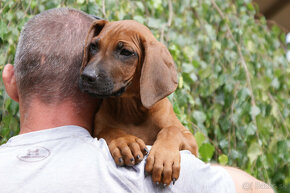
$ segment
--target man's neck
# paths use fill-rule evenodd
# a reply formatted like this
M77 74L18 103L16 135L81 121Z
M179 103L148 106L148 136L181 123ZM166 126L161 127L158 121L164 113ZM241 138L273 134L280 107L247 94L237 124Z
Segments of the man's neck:
M20 134L36 131L38 131L61 126L70 125L74 125L82 127L86 129L92 134L92 128L94 116L94 112L96 108L92 104L88 105L83 104L78 106L70 100L63 101L59 103L55 104L46 104L37 99L34 98L27 107L28 108L23 108L23 106L20 102Z

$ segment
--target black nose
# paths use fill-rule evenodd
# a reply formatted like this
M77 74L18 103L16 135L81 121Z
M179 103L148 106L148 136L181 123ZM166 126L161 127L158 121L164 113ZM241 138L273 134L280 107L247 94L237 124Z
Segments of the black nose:
M82 74L81 73L81 77L82 81L84 81L88 83L92 83L96 82L97 78L96 73L94 71L90 70L84 70Z

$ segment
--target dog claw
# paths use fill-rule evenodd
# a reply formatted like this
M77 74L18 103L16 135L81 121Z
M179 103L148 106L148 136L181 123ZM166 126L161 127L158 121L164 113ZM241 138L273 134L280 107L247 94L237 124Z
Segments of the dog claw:
M173 182L173 186L175 184L176 180L174 177L173 180L172 179Z
M144 148L144 151L147 153L145 154L149 154L149 152L148 148Z
M138 160L141 160L141 156L139 155L136 156Z
M134 158L131 158L130 160L133 165L135 162Z
M123 158L119 158L119 162L121 166L122 165L124 164Z

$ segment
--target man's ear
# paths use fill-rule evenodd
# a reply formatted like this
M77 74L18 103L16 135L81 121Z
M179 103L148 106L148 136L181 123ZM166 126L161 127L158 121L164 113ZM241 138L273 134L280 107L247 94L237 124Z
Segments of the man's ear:
M82 66L81 71L81 73L88 62L89 58L89 50L90 44L92 40L92 38L96 36L101 32L105 25L105 24L109 22L105 20L96 20L96 21L91 24L93 25L91 25L87 35L86 38L84 50L82 62Z
M14 74L14 66L10 64L6 64L4 68L2 73L2 77L5 88L7 93L14 101L19 102L18 88L17 88L15 75Z
M178 83L177 78L177 73L175 65L171 55L165 46L161 43L156 40L148 42L147 41L143 42L144 50L144 61L142 66L140 82L140 93L142 104L147 108L152 107L155 103L164 98L176 90L177 84Z

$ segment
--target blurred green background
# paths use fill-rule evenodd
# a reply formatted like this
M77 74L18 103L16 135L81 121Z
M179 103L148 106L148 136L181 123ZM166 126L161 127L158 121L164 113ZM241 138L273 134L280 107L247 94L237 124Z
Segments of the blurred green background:
M286 59L286 53L285 34L275 25L269 28L266 19L254 17L259 8L249 0L185 0L181 1L173 0L122 0L118 1L110 0L79 0L75 1L67 0L1 0L0 7L0 66L1 72L5 64L13 62L16 46L21 29L27 20L40 12L51 8L62 7L70 7L111 20L134 19L148 26L157 38L168 47L176 63L179 73L179 85L177 91L169 97L174 104L174 109L182 123L195 135L199 146L199 158L207 162L214 162L239 167L258 178L272 185L277 193L289 192L289 151L290 147L289 132L290 124L289 113L290 95L289 91L290 85L289 76L290 72L289 63ZM18 105L9 98L5 92L1 77L0 86L0 145L19 132L19 120Z

